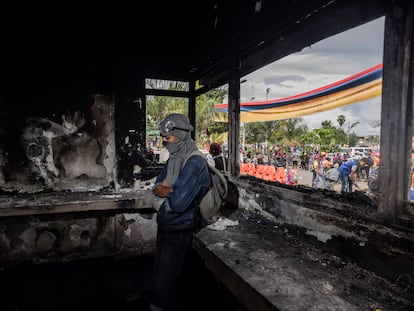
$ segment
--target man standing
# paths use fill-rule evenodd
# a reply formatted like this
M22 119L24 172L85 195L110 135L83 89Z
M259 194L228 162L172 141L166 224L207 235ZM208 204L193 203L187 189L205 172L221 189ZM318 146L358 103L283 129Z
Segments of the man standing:
M341 192L352 192L353 184L355 183L358 166L358 162L352 158L349 158L347 161L342 164L339 168L339 178L341 182ZM354 184L356 185L354 186L358 188L358 184Z
M182 268L194 234L198 227L199 221L199 203L201 199L208 190L210 185L210 177L208 171L207 163L191 138L190 134L193 128L187 117L181 114L171 114L159 123L159 130L163 140L163 145L169 152L169 158L156 180L154 187L154 192L158 197L165 198L158 211L157 220L158 225L154 271L154 291L150 309L154 311L169 309L174 309L176 304L175 290L176 280Z

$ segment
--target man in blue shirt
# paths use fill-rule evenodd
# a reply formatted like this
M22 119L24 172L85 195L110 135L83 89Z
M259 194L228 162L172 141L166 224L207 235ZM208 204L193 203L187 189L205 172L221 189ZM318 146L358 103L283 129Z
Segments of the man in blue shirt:
M349 158L347 161L342 164L339 168L339 178L341 182L341 192L352 192L353 184L355 183L356 179L356 175L358 167L358 161L352 158ZM357 183L354 187L358 187Z
M157 220L158 225L154 271L154 291L150 310L163 310L167 308L174 308L175 300L175 283L183 265L188 251L191 245L194 232L198 229L200 221L199 203L204 195L208 191L210 184L210 178L206 161L200 152L194 153L198 149L190 134L193 128L186 116L181 114L171 114L158 124L164 146L169 152L169 158L156 180L153 191L159 198L165 198L158 211Z

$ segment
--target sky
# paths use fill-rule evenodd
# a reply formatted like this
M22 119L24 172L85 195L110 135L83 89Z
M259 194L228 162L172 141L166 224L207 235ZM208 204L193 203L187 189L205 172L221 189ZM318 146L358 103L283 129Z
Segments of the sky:
M382 62L383 51L384 17L378 19L318 42L313 45L266 66L242 78L248 80L241 84L241 102L266 100L266 90L270 89L268 100L277 99L310 91L345 78L376 65ZM358 136L379 135L380 131L379 125L381 112L381 97L379 96L368 100L338 108L302 117L304 122L311 129L320 128L323 120L331 120L334 126L338 126L337 119L338 115L344 115L346 119L343 129L359 120L359 124L352 129Z

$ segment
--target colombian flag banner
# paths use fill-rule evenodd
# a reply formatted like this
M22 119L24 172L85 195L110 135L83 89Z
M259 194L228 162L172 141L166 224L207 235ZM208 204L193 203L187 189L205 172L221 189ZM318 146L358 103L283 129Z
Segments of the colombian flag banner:
M382 89L382 63L344 79L317 89L304 93L276 100L263 101L257 102L248 102L240 104L240 122L255 122L279 120L293 118L316 113L332 109L351 104L381 95ZM215 107L220 116L220 121L227 122L228 104L216 104Z

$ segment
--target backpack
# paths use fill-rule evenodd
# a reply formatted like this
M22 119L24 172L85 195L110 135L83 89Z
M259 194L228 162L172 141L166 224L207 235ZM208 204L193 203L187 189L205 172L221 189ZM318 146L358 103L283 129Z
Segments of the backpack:
M226 160L224 156L222 154L214 157L213 156L214 164L213 166L215 167L220 166L218 167L222 166L221 172L222 171L226 172L227 170ZM218 161L215 160L218 159ZM220 163L220 165L217 164Z
M206 194L202 198L199 205L201 214L204 220L208 222L211 217L218 214L219 211L224 204L226 200L228 192L228 186L226 177L216 168L212 166L207 163L208 170L211 180L210 187ZM193 155L200 155L204 158L203 154L198 151L194 151L184 160L183 167L187 160Z
M379 188L379 183L378 179L379 173L379 169L378 167L374 169L370 172L368 179L368 186L370 190L374 192L378 192Z

